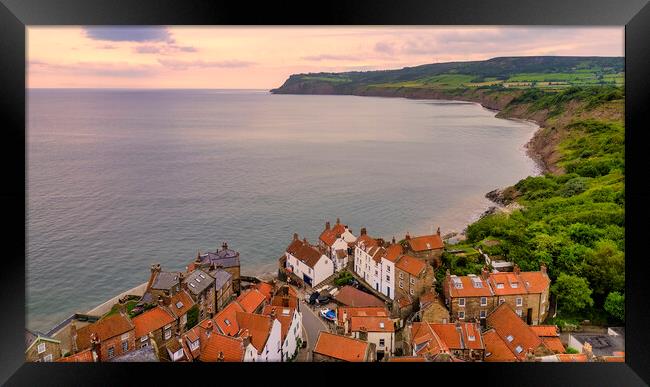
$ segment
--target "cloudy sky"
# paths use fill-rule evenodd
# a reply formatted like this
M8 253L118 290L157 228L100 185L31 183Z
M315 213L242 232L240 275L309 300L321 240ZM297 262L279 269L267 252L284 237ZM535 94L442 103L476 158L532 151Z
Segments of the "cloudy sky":
M249 88L266 89L280 86L290 74L309 72L390 69L436 62L482 60L500 56L559 55L592 56L624 56L624 29L618 27L350 27L173 27L29 27L27 32L28 46L27 87L151 88Z

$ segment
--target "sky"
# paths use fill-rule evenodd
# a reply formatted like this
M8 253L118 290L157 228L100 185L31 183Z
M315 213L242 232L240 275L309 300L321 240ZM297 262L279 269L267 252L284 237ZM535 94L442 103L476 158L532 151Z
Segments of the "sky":
M455 61L483 60L501 56L564 55L577 56L624 56L624 27L616 27L392 27L252 27L116 26L66 27L27 27L27 88L209 88L268 89L280 86L290 74L299 73L393 69L422 64Z

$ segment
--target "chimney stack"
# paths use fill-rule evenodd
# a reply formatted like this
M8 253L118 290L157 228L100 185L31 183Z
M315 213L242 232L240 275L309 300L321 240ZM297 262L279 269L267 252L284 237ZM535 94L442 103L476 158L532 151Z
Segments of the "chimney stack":
M224 362L224 353L221 351L220 350L217 358L217 362Z
M90 336L91 341L92 351L95 352L98 360L101 359L101 352L100 341L96 333L92 332Z
M520 275L520 269L519 265L515 264L514 263L513 272L518 275L519 273Z
M206 335L209 337L212 332L213 328L213 324L211 319L210 318L207 322L206 327Z
M251 341L251 337L248 330L247 329L241 334L240 338L241 337L243 342L243 346L246 348L250 343Z
M364 227L360 229L360 235L366 235L367 233L367 231L365 227Z
M228 249L228 245L227 242L224 241L222 245L223 252L224 251Z
M436 232L439 237L441 234L440 227L438 227Z
M293 236L293 240L295 241L299 239L299 237L297 233L294 233Z
M330 228L330 222L328 221L326 221L325 226L325 230L329 230Z
M543 262L540 266L540 270L543 274L547 274L547 267Z
M308 242L306 237L304 237L303 240L304 244L307 244Z
M270 313L270 317L272 320L276 318L276 314L275 310L277 309L273 308L272 308Z
M71 347L71 353L73 354L77 353L78 350L77 345L77 331L75 322L73 320L70 325L70 329Z
M487 266L483 266L481 273L481 278L486 281L487 281L489 276L489 272Z
M340 220L337 216L336 223L337 225L340 224Z
M410 240L411 238L409 233L408 230L405 236L405 240Z
M396 242L395 236L393 236L392 239L392 244L395 244Z

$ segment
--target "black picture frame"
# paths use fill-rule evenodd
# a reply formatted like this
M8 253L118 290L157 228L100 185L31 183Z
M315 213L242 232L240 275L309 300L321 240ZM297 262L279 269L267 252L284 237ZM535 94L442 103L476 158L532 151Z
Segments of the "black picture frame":
M355 375L366 384L394 380L398 383L440 383L451 375L453 384L547 385L632 386L650 383L650 356L649 343L650 311L646 305L650 295L643 251L644 234L647 230L649 189L645 179L648 170L644 155L647 105L650 100L650 51L646 39L650 37L650 7L645 0L610 1L604 0L553 0L431 1L415 0L401 1L367 0L327 2L310 6L305 2L232 2L148 0L130 1L70 0L0 0L0 96L4 125L0 166L3 170L2 199L6 227L3 233L4 260L0 274L0 286L3 297L3 317L1 321L0 381L12 385L121 385L140 384L140 378L148 384L189 383L207 380L217 383L312 384L330 379L336 383L349 383ZM205 25L210 24L239 25L383 25L625 25L626 159L627 169L626 231L626 362L614 364L599 363L577 364L558 363L374 364L351 365L334 363L230 364L193 364L167 366L162 364L58 364L24 363L26 229L18 225L25 225L26 214L25 91L26 27L32 25ZM352 372L351 376L339 377L338 372Z

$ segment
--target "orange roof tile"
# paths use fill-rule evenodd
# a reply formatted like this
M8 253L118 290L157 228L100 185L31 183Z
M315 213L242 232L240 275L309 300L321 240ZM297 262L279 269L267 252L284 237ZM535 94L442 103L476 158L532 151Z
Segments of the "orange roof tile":
M444 245L440 235L435 234L431 235L424 235L426 236L413 237L407 240L410 246L413 251L418 252L436 249L443 249Z
M328 246L332 246L336 240L337 236L341 235L345 232L346 228L343 224L337 223L333 227L329 229L325 229L321 234L319 238L322 241Z
M452 276L444 278L443 284L448 290L451 297L489 297L493 295L490 287L486 281L480 276ZM454 282L453 278L457 278L461 287L457 287Z
M400 357L392 357L387 361L390 362L426 362L426 359L422 356L402 356Z
M418 276L422 274L426 269L427 265L424 261L408 255L404 255L397 261L396 266L397 268L408 273L413 276Z
M352 362L362 362L366 360L366 354L369 348L369 343L348 337L334 334L327 332L321 331L319 335L313 351L316 353L337 359Z
M456 323L438 324L430 323L429 325L449 349L463 349L467 348L474 349L483 349L484 347L480 331L478 324L466 322L464 323L459 323L457 327ZM473 340L469 339L473 336Z
M341 326L344 322L344 318L357 317L366 317L370 316L381 317L387 317L390 315L388 311L385 307L337 307L337 320Z
M497 307L494 311L487 316L487 325L493 328L515 355L520 359L524 359L528 349L534 350L540 346L544 345L542 341L530 328L522 319L518 317L510 305L505 302Z
M497 333L493 328L483 333L483 340L485 344L485 355L484 360L487 362L512 362L517 361L517 357L515 355Z
M426 354L435 355L441 353L448 353L449 349L446 344L437 334L433 329L430 324L422 322L415 322L412 324L411 337L412 344L417 355L422 355Z
M82 327L77 330L77 348L80 350L92 347L91 346L90 337L92 333L96 333L100 341L104 341L113 337L121 335L135 328L134 325L128 317L122 313L118 313L102 319L92 324Z
M606 356L602 359L606 362L625 362L625 357L623 356Z
M222 333L231 336L237 335L240 329L237 320L236 316L237 312L243 312L244 310L235 300L227 305L213 318L214 322Z
M377 332L395 332L393 321L386 317L379 317L355 316L349 318L350 322L350 331L354 332L358 331Z
M558 329L557 326L553 325L532 325L534 326L530 326L530 328L534 333L540 337L558 337L559 335Z
M199 360L206 362L216 362L221 352L223 355L223 361L228 362L243 362L245 351L242 338L235 338L223 335L214 332L208 336L203 334L201 345Z
M366 234L363 234L358 237L355 243L355 244L359 245L362 243L367 248L378 245L378 241L375 239L371 237Z
M133 318L133 323L135 327L135 337L138 339L166 326L164 325L170 324L175 321L175 317L166 309L160 306L154 307Z
M501 272L497 273L490 273L488 280L493 290L496 295L505 295L528 294L527 290L523 281L520 277L514 273L508 272Z
M410 296L406 295L404 296L403 296L398 299L397 300L398 305L400 308L404 308L412 304L413 303L413 299Z
M57 359L56 362L94 362L94 360L91 349L86 349L86 350L79 352L79 353Z
M542 340L546 347L552 351L556 353L565 353L566 351L559 337L542 337Z
M396 262L403 253L403 248L401 244L391 244L390 246L386 248L386 252L385 253L384 258L391 262Z
M265 302L266 298L265 295L256 289L252 289L243 293L237 298L237 302L238 302L245 312L252 313L261 305Z
M313 268L320 259L322 255L317 249L305 242L300 240L294 240L286 250L297 259L304 263L309 267Z
M272 284L265 282L261 282L259 283L254 285L254 288L261 292L265 297L270 302L273 295L274 286Z
M243 332L247 331L250 336L251 344L261 353L264 348L270 334L272 326L272 321L270 317L263 315L241 312L236 312L236 318L242 333L240 337L245 334Z
M547 274L540 271L536 271L532 272L521 272L520 277L525 284L527 288L529 293L541 293L549 288L550 284L550 279Z
M193 300L187 291L183 290L171 297L169 308L176 317L179 318L188 312L195 304Z

